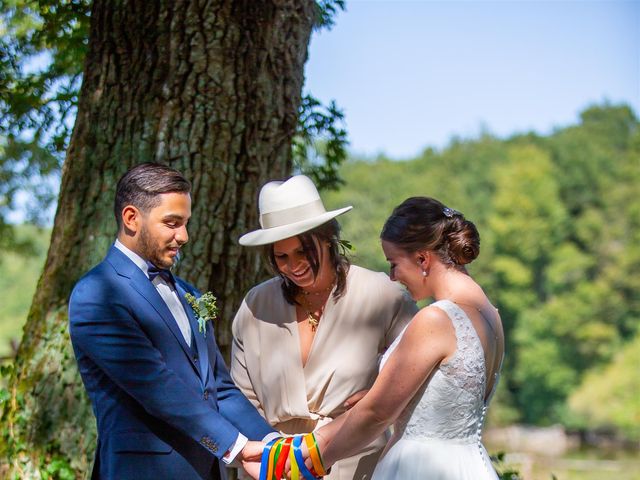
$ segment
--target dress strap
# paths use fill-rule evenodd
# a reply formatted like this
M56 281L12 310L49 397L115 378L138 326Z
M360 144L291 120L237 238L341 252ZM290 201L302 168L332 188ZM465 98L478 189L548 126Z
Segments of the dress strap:
M479 340L471 321L465 311L453 301L446 299L433 302L430 306L434 306L444 311L452 322L458 343L470 334L469 330L473 331L475 337ZM458 349L462 346L459 344Z
M479 336L466 312L458 305L450 300L444 299L430 304L445 312L451 320L456 336L456 350L452 357L440 368L446 373L450 373L458 379L462 378L466 388L475 390L480 398L485 399L486 371L484 351ZM464 370L468 375L458 375Z

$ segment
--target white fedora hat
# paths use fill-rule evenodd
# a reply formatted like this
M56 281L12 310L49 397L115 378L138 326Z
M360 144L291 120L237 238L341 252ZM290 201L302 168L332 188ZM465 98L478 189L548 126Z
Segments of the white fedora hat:
M325 207L313 182L307 177L303 175L297 175L284 182L280 181L272 181L263 186L259 195L259 209L261 229L247 233L240 237L239 243L244 246L256 246L269 244L304 233L352 209L352 206L330 211L326 211Z

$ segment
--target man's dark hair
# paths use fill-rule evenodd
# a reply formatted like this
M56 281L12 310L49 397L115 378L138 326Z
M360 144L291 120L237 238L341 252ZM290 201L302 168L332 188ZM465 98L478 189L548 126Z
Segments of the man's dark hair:
M117 185L114 206L114 212L119 230L122 226L122 210L128 205L134 206L144 214L160 203L159 195L166 193L191 193L191 183L185 179L181 173L176 170L165 165L154 163L143 163L132 168L120 178Z

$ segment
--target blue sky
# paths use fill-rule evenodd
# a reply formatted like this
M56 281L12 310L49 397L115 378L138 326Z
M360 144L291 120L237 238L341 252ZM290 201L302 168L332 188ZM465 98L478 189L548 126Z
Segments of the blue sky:
M428 146L439 148L446 146L452 136L473 137L486 130L500 137L532 129L544 135L559 127L577 122L579 112L590 104L607 100L613 103L626 102L640 115L640 1L515 1L383 1L347 0L346 11L338 13L333 29L314 33L307 62L305 90L325 102L334 99L344 111L353 153L370 156L385 153L393 158L406 158L416 155Z
M476 137L483 129L501 137L531 129L543 134L578 121L579 111L596 102L628 103L640 116L640 0L625 1L615 0L528 1L514 0L492 1L475 0L459 1L346 0L347 10L338 14L333 29L315 32L311 41L307 65L305 90L327 103L334 98L345 113L351 152L371 157L383 153L395 159L411 158L427 147L443 148L454 135L464 138ZM20 207L9 215L9 221L21 222L25 214Z

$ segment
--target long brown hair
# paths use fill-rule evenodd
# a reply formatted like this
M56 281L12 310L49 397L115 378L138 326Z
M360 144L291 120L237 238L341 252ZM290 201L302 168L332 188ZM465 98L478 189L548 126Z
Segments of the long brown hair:
M324 242L329 243L329 257L336 276L336 287L332 296L336 301L344 295L346 288L346 280L350 264L340 243L340 226L336 219L332 220L297 236L301 243L303 251L316 278L320 269L321 259L320 244ZM274 273L282 278L282 291L287 303L296 304L296 296L303 290L280 272L274 255L273 244L266 245L266 255L270 266Z

